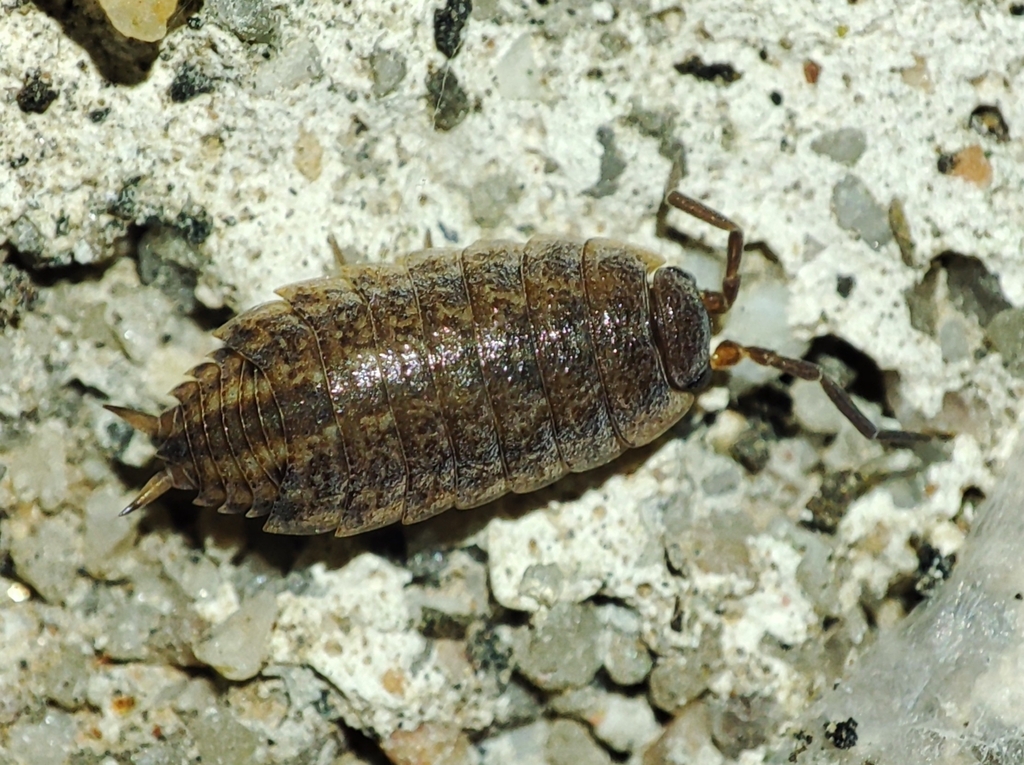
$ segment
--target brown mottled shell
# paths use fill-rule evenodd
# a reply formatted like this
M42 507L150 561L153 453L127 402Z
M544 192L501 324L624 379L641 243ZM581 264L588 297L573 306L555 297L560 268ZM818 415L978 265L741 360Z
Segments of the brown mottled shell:
M425 250L396 265L347 266L337 275L294 284L276 291L283 299L248 310L216 331L225 346L172 393L181 403L156 418L112 406L113 410L153 437L165 466L127 510L143 506L171 487L198 489L197 504L268 518L264 529L275 533L349 535L396 522L414 523L453 507L470 509L510 492L531 492L571 472L587 471L659 436L691 407L693 394L669 384L656 317L682 305L694 327L683 327L686 360L699 372L707 369L708 318L690 278L675 269L664 269L677 292L665 299L650 295L658 258L624 244L596 239L581 243L537 237L526 244L483 242L462 250Z

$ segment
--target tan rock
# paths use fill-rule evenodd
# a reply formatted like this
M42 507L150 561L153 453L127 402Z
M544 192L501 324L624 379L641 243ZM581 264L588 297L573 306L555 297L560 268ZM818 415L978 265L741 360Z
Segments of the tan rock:
M160 41L167 33L167 22L177 9L177 0L98 0L100 5L117 31L128 37L149 42Z

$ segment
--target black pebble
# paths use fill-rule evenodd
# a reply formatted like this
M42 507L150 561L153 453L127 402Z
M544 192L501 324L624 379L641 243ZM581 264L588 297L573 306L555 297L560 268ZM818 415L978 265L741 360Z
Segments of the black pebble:
M37 71L27 76L24 85L17 95L16 100L19 107L25 113L43 114L51 104L58 96L58 92L51 88L48 82L43 79Z
M436 49L449 59L453 59L461 47L462 39L462 33L472 8L472 0L447 0L444 8L434 10L434 36Z

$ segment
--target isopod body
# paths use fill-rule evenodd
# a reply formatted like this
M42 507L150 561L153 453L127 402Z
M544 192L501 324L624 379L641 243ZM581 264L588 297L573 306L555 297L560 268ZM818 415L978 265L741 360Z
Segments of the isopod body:
M526 243L482 242L462 250L424 250L396 264L344 266L338 274L277 289L280 300L260 305L230 320L215 333L224 345L171 393L180 403L157 417L117 407L108 408L151 436L164 465L125 512L143 507L172 487L197 490L196 504L266 518L266 531L289 534L354 534L398 521L412 524L450 508L473 508L509 492L531 492L569 473L589 470L654 439L682 417L715 368L730 366L744 356L810 379L820 379L833 399L867 436L892 438L907 434L874 431L845 395L812 364L725 342L711 355L711 315L727 310L737 292L742 236L733 223L678 193L667 201L730 232L729 262L722 292L700 292L688 274L633 246L597 238L581 243L538 237Z

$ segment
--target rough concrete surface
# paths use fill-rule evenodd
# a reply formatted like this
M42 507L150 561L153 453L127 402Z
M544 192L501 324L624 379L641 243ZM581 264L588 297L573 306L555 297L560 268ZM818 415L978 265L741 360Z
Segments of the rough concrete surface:
M787 762L818 736L816 757L856 753L857 727L832 719L825 739L803 717L883 631L894 627L949 576L983 497L991 492L1019 430L1024 390L1024 152L1023 6L993 2L833 3L463 0L272 3L223 0L140 17L131 3L104 2L124 38L96 3L0 1L0 760L22 763L336 763ZM349 540L269 537L256 522L198 511L180 494L125 519L116 515L152 471L150 445L101 408L107 402L158 412L184 373L216 345L208 330L290 282L331 272L338 262L389 261L424 244L460 247L482 238L611 236L638 244L691 271L705 287L721 279L725 233L660 206L667 188L677 188L731 217L764 246L746 253L740 299L722 325L722 336L816 359L852 390L872 419L952 436L903 451L863 440L816 387L745 365L714 383L690 415L652 446L535 494Z

